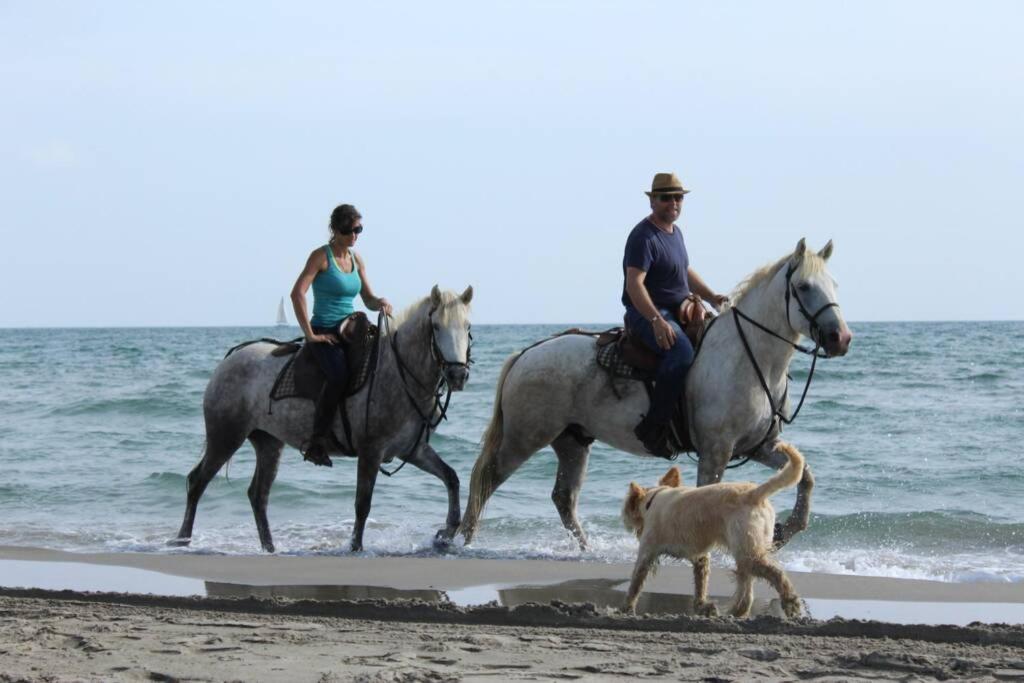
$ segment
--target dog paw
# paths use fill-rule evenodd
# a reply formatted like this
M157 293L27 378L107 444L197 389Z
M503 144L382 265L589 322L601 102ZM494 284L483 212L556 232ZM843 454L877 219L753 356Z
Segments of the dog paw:
M694 607L695 614L704 617L715 617L719 615L718 607L712 602L704 601L706 602L695 602Z
M800 616L802 611L802 600L798 597L794 597L792 598L784 599L780 602L785 615L789 618L796 618Z

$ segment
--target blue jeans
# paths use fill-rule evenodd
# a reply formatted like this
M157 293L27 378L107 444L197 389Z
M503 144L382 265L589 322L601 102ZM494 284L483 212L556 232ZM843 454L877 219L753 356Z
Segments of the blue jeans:
M658 309L662 316L675 332L675 342L671 348L666 350L658 346L655 336L652 323L631 307L626 308L626 323L630 332L641 340L661 358L656 374L651 407L647 417L649 423L666 426L671 418L673 408L685 387L685 378L694 358L694 350L689 340L678 323L673 312L668 309Z

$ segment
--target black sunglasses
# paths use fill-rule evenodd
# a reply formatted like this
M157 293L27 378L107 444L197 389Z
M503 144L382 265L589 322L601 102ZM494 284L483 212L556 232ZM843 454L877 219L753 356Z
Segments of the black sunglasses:
M362 225L360 225L353 228L346 230L341 230L337 231L340 235L360 234L364 229Z
M660 202L669 202L677 200L682 203L683 199L683 194L661 194L657 196Z

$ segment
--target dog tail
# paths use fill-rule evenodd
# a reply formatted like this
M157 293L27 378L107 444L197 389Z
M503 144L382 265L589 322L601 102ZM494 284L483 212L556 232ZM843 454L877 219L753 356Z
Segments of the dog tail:
M776 448L787 455L788 461L781 471L746 494L747 501L751 504L759 504L779 491L795 486L802 479L804 466L804 457L794 446L781 442Z
M631 481L628 492L623 504L622 513L622 518L624 525L627 530L635 533L638 538L642 534L644 518L642 507L642 503L646 490L634 482Z

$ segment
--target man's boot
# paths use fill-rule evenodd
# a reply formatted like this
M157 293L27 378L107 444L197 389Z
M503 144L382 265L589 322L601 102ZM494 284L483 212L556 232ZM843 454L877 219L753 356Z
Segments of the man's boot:
M312 462L316 465L321 466L332 467L333 463L328 455L331 442L331 430L340 401L339 395L329 384L325 384L316 403L314 418L313 434L303 453L304 460Z
M652 421L646 415L634 429L634 434L641 441L648 452L661 458L672 459L676 456L668 445L668 423L660 424Z

